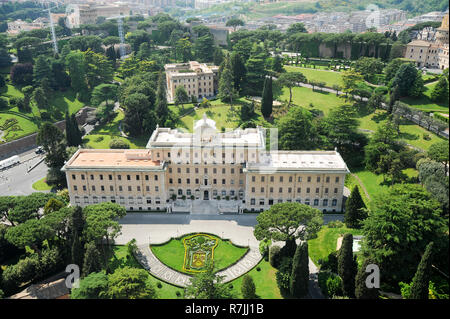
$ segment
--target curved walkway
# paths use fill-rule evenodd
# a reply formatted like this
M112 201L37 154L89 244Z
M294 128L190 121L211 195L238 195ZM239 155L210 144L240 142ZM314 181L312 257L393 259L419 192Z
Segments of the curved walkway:
M177 286L184 287L188 286L190 283L191 276L174 270L162 263L153 253L148 245L139 245L135 256L139 263L153 275L158 278L166 282ZM257 265L262 258L259 252L259 250L254 247L250 247L248 252L236 263L229 267L217 273L218 276L223 276L224 278L223 282L226 283L231 281L241 276L249 271Z

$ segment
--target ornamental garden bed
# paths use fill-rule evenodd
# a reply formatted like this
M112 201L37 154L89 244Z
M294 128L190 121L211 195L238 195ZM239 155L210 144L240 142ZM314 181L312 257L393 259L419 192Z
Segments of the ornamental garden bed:
M239 247L233 244L228 240L224 240L215 235L200 233L195 233L182 236L183 237L172 239L168 242L160 245L151 245L150 247L154 255L163 263L167 266L177 271L188 274L193 275L200 272L206 271L209 264L213 263L215 271L219 271L229 267L239 261L248 251L248 247Z

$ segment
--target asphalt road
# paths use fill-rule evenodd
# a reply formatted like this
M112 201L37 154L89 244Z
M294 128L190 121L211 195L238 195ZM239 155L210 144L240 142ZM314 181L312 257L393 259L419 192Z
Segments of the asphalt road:
M6 170L0 171L0 196L15 195L28 195L37 191L32 188L32 184L46 176L47 172L47 167L44 162L41 163L28 173L28 169L43 159L43 155L37 155L34 153L35 149L34 149L18 155L20 158L21 163L20 164Z

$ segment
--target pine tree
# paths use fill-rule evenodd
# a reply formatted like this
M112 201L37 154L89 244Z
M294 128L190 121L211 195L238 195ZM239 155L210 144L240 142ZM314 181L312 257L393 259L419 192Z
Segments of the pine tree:
M349 233L344 235L338 257L338 274L341 278L343 283L343 291L344 295L350 297L354 297L355 289L355 278L357 267L355 260L353 257L353 252L352 248L353 244L353 235Z
M357 299L378 299L379 295L379 289L377 288L368 288L366 284L367 275L371 274L366 272L366 269L369 264L375 264L370 259L366 258L363 263L360 269L359 269L355 278L355 295Z
M309 277L309 268L308 245L306 241L298 245L293 258L292 267L292 273L290 279L290 292L292 296L299 298L305 297L308 293Z
M435 102L443 102L448 101L449 95L449 84L448 80L446 76L441 76L438 82L434 88L431 94L431 100Z
M65 130L67 145L70 146L75 146L73 143L74 138L73 137L73 130L71 126L72 122L71 123L70 117L68 111L66 111L65 116Z
M86 244L86 249L84 257L83 270L83 277L87 276L88 275L93 272L98 272L102 270L101 254L100 253L94 242L88 242L90 243Z
M427 246L424 254L423 255L416 272L413 278L411 286L411 292L410 299L428 299L429 291L429 283L430 279L432 258L433 250L433 242L430 242Z
M229 57L227 57L223 63L223 69L220 77L219 84L219 92L218 96L221 100L223 102L233 104L233 100L236 96L236 94L233 83L233 78L231 70L231 65Z
M272 80L272 78L271 77L265 79L263 92L262 95L261 107L261 111L264 117L267 118L272 114L273 104Z
M360 194L358 186L355 186L346 202L346 206L345 210L344 221L348 228L359 228L361 225L361 221L367 217L367 213L363 210L367 208Z
M256 288L253 279L250 275L245 275L243 278L241 286L241 292L244 299L255 299L256 297Z
M246 68L239 53L235 52L231 55L231 65L233 80L235 90L239 93L242 91L243 83L245 81L246 73Z
M395 86L392 90L389 97L389 105L388 112L391 113L392 113L395 102L399 100L400 96L399 95L399 87L397 86Z
M42 55L36 59L36 62L33 69L33 79L34 85L40 85L41 81L45 78L49 79L50 77L51 79L51 71L49 61Z
M156 105L155 109L158 120L158 124L161 126L165 125L165 123L168 117L169 112L167 104L166 88L165 83L165 78L162 72L159 73L158 81L156 99L155 105Z

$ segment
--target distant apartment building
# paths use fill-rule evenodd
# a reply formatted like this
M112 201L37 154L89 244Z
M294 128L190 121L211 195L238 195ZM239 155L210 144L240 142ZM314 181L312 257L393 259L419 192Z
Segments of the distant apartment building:
M205 98L210 98L216 95L218 90L217 76L219 68L219 66L209 65L195 61L189 61L191 62L176 64L166 64L165 67L168 99L169 103L174 101L176 88L179 86L183 86L190 97L193 96L199 99Z
M449 67L449 37L448 14L444 16L441 26L437 29L427 28L418 33L417 38L409 43L408 44L406 49L405 58L411 59L415 61L417 67L435 68L444 69Z
M96 24L97 18L101 17L108 18L123 15L125 16L130 14L130 9L128 5L123 3L111 4L101 4L89 3L87 4L74 4L68 5L66 10L67 16L66 23L69 28L75 28L81 25L86 24Z
M193 212L195 202L199 205L215 205L219 212L241 213L245 210L258 212L268 209L276 203L295 202L305 204L324 211L341 211L343 207L343 199L345 178L349 171L344 161L337 151L287 151L267 150L264 129L260 127L234 130L222 133L217 131L215 122L205 116L194 123L193 133L188 133L175 129L157 127L149 139L146 149L128 150L119 150L79 149L63 167L67 181L71 204L81 206L105 202L118 203L130 211L148 211L159 210Z

